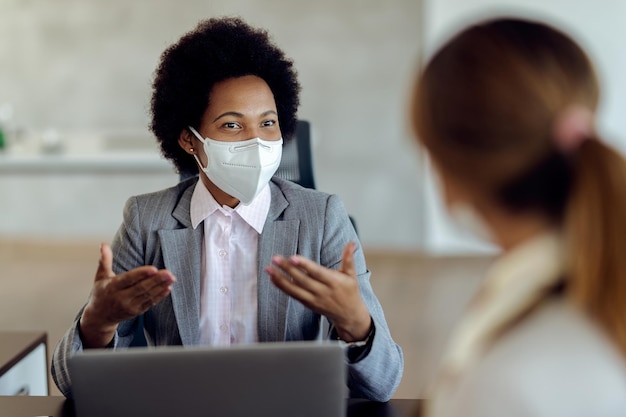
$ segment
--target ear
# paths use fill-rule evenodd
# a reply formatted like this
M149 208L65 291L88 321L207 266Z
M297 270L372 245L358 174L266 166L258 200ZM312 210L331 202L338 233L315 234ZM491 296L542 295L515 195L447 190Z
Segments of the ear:
M179 146L188 153L193 154L195 153L192 134L187 129L183 129L180 134L178 140Z

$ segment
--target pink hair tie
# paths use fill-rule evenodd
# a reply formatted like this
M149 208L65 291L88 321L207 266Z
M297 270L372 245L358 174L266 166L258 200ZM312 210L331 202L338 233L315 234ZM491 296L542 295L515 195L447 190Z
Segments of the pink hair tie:
M554 139L556 147L563 153L568 154L578 149L585 140L592 139L594 130L594 116L589 108L581 105L574 105L567 108L557 116L554 126Z

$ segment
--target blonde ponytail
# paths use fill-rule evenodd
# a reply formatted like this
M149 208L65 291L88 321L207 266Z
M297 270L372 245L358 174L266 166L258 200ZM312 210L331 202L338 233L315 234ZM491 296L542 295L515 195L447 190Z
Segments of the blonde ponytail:
M574 156L574 179L565 214L565 229L568 247L568 295L602 326L618 347L624 357L626 357L626 161L614 150L597 140L585 140Z

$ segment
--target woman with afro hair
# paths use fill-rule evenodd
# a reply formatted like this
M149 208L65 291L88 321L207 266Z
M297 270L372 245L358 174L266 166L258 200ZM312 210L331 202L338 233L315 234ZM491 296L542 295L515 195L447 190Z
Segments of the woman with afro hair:
M360 243L340 198L303 187L273 176L280 162L283 141L289 140L296 129L300 87L293 64L270 39L266 31L252 27L238 18L216 18L203 21L164 52L154 78L151 106L151 127L164 155L186 179L169 189L130 198L125 205L123 222L110 245L102 244L100 261L90 297L61 341L57 344L52 361L52 375L60 391L67 397L73 396L67 361L79 350L94 348L128 348L143 333L148 345L219 346L244 343L337 339L346 342L349 396L381 401L389 400L399 384L403 368L402 350L392 339L380 304L373 292ZM285 272L286 265L313 265L327 270L327 279L319 280L303 274Z

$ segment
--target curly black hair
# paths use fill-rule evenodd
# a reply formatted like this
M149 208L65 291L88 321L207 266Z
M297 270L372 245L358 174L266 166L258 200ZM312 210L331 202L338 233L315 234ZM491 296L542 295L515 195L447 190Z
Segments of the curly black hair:
M164 51L155 73L151 103L151 119L150 128L160 145L163 156L172 161L180 174L196 174L198 170L195 160L180 147L178 141L181 132L189 126L198 126L209 102L211 90L216 83L230 78L252 75L262 78L269 86L274 96L283 140L291 139L296 128L300 88L293 62L271 40L266 30L254 28L236 16L202 20L195 29L187 33L177 42Z

